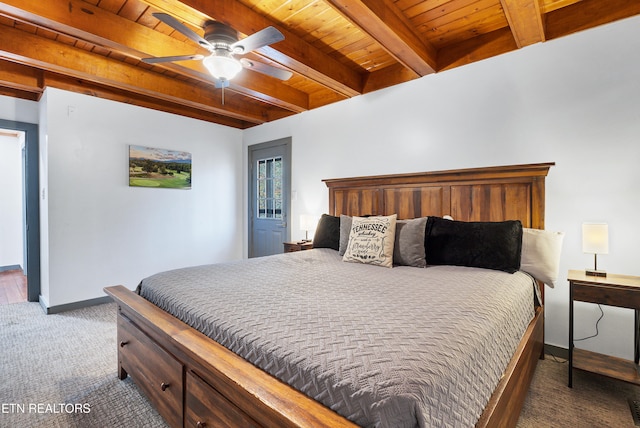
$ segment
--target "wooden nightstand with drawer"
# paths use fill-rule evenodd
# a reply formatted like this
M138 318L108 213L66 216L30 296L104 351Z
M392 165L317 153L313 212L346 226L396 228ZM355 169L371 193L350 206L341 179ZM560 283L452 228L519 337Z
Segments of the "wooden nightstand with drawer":
M296 242L285 242L283 243L284 247L284 253L308 250L313 248L313 242L311 241L304 242L300 241Z
M584 271L572 270L568 274L568 280L570 284L569 323L569 371L568 386L572 388L572 374L574 368L588 371L638 385L640 385L640 337L639 333L640 325L640 277L624 275L609 274L605 277L587 276ZM633 309L635 313L634 332L634 361L628 360L580 349L574 347L574 301L580 301L611 306Z

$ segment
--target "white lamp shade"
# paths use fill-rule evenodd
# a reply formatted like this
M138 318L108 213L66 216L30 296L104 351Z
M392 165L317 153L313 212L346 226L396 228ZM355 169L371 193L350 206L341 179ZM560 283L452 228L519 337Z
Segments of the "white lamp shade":
M240 62L228 55L213 54L203 59L203 64L215 78L223 80L229 80L236 76L242 69Z
M300 217L300 230L305 231L312 231L316 229L317 225L318 219L316 216L307 214L302 214Z
M608 225L605 223L583 223L582 228L582 243L584 253L599 254L608 254Z

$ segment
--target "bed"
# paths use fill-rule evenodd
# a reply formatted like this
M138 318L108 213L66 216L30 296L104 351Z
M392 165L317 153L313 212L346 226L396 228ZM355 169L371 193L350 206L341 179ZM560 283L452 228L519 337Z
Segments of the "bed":
M524 273L442 265L423 269L401 266L392 269L344 262L335 249L317 248L311 250L212 266L203 266L161 273L144 280L141 296L119 285L104 289L118 304L119 378L132 377L171 426L405 426L459 425L464 426L515 426L543 344L543 305L534 306L532 278ZM434 172L324 180L329 190L329 216L396 215L398 219L451 216L459 222L502 222L515 219L526 228L544 229L544 184L550 163ZM435 284L470 275L473 288L479 275L488 279L481 296L467 297L477 327L499 317L510 319L520 317L485 298L511 286L492 288L503 281L520 282L518 299L531 305L520 312L521 330L492 339L504 350L501 362L492 362L491 351L471 343L489 341L482 332L466 334L470 327L456 323L467 316L454 315L443 324L430 324L451 312L451 295L429 294L431 317L406 307L422 292L416 288L432 280ZM361 342L371 341L371 336L382 337L379 353L365 369L334 358L347 348L346 358L356 359ZM473 375L467 385L456 379L457 365L465 365L467 372L491 371L489 392L478 392ZM398 337L398 327L413 322L419 331L451 329L440 334L450 342L432 346L431 337L418 334ZM408 357L428 379L443 373L449 384L415 381L413 372L405 375L397 360ZM200 279L226 276L237 281L237 287L217 289L205 297ZM259 283L260 273L269 269L288 280L259 287L246 287ZM389 282L403 285L403 303L388 304ZM469 361L458 364L448 351L456 346L475 353ZM342 329L354 330L358 322L370 329L345 338L338 334ZM428 357L398 351L404 346L410 350L432 347ZM382 313L398 320L388 332L384 323L378 323ZM231 328L221 313L226 312L240 318ZM380 379L377 373L392 368L390 379ZM406 386L424 391L423 398L416 398L416 389L403 390ZM398 411L389 417L385 402ZM206 323L214 312L218 325ZM284 347L285 342L292 342L297 352ZM334 319L348 317L346 327ZM266 323L269 318L280 319L281 324ZM331 311L340 306L344 310L340 316ZM317 371L318 366L330 367L332 371ZM166 291L183 280L172 294ZM296 312L305 322L292 318ZM207 311L197 301L206 301ZM355 385L360 377L365 387ZM321 330L325 337L313 336ZM454 395L458 403L447 401Z

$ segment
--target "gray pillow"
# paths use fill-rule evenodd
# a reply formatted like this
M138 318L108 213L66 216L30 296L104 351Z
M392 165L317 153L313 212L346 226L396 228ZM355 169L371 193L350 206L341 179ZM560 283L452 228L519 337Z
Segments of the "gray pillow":
M428 217L405 220L397 220L396 225L394 252L394 264L399 265L426 268L425 239L425 234Z
M339 251L339 255L343 256L346 251L348 245L351 228L352 222L352 217L345 215L340 215L340 228Z

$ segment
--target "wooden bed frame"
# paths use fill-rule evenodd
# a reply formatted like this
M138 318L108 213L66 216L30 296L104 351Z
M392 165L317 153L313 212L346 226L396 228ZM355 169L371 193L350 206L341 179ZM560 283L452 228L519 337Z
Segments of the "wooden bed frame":
M123 286L113 286L104 289L118 304L118 369L120 380L130 374L171 427L244 427L249 426L280 427L356 427L353 423L273 377L157 307ZM430 215L450 215L457 220L474 221L497 221L519 218L525 227L544 229L545 178L552 163L547 163L421 173L324 180L329 189L329 213L334 215L397 214L399 218L412 218ZM536 313L476 427L512 427L516 424L538 360L543 355L544 335L544 312L541 306Z

